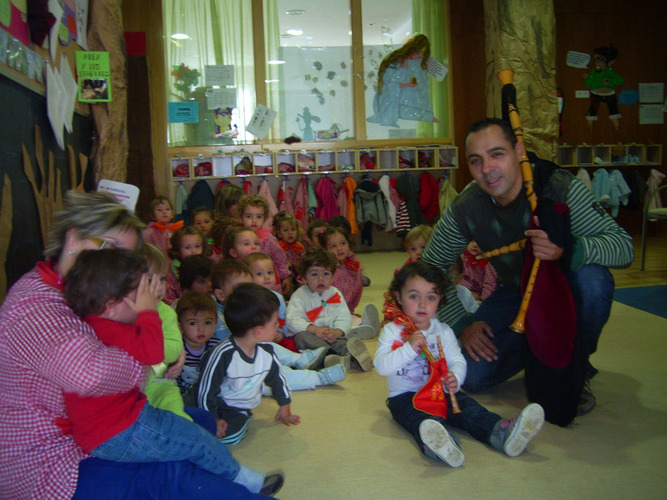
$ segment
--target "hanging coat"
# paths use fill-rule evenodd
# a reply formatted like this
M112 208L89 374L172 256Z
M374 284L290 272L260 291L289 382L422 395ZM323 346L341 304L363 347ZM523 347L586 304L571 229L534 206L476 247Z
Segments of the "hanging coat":
M387 210L387 223L385 227L386 231L390 231L394 229L396 225L396 212L397 208L391 200L390 176L384 174L379 180L379 186L387 202L386 206Z
M272 197L269 185L267 180L263 179L259 186L258 193L261 196L266 200L269 206L269 215L265 221L262 227L271 227L273 220L273 218L278 211L276 204Z
M288 214L294 216L295 212L294 207L292 203L293 197L293 190L291 186L284 180L279 190L277 199L278 201L278 207L279 211L283 211Z
M340 215L340 213L336 204L336 186L334 181L326 176L318 181L315 187L315 192L317 199L317 206L315 210L314 218L329 221L332 217Z
M405 202L407 210L409 215L411 228L421 224L427 224L427 221L419 204L419 180L408 172L400 177L397 182L397 191Z
M338 188L337 199L337 205L340 215L347 219L347 210L348 206L347 191L346 187L344 183Z
M419 196L419 205L424 215L429 222L431 222L439 216L438 203L438 188L436 179L428 172L423 172L420 177L419 181L420 185Z
M314 217L315 212L318 206L317 198L314 187L313 182L308 178L306 178L307 191L308 195L308 211L310 215L311 221Z
M179 183L179 187L177 189L176 194L174 211L176 215L176 220L181 221L179 220L185 221L187 213L187 209L186 205L188 194L185 188L182 183Z
M356 210L354 200L354 192L357 186L357 184L353 177L347 176L344 181L344 185L346 189L347 193L347 220L349 221L351 228L350 232L351 236L355 236L359 233L359 229L356 218Z
M442 213L445 209L453 200L458 194L456 190L451 183L448 177L445 177L442 182L438 198L438 202L440 213Z
M378 184L370 179L363 179L358 185L354 193L357 222L361 225L370 222L375 224L381 228L385 227L387 223L387 202Z
M296 190L293 203L294 211L294 215L305 232L307 229L309 224L308 205L307 181L306 181L305 177L300 180Z

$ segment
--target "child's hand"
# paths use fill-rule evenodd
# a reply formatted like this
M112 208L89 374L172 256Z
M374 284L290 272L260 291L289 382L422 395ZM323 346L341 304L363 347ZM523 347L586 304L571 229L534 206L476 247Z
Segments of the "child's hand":
M170 364L163 377L174 380L180 375L185 362L186 354L185 349L183 349L180 354L176 361Z
M333 344L337 339L342 337L344 334L343 330L337 329L329 329L325 335L325 336L324 340L331 344Z
M409 337L408 341L415 352L419 353L421 346L426 345L426 340L424 336L421 332L422 331L418 331Z
M284 339L285 337L283 333L279 332L277 332L273 339L274 344L275 343L278 343Z
M458 382L454 374L450 370L447 374L443 382L446 389L451 395L457 392L459 388Z
M137 291L136 299L134 302L125 296L122 300L138 313L147 310L156 310L158 304L160 300L162 292L161 288L162 284L157 273L150 276L147 274L143 274L140 279L139 285Z
M290 277L288 276L282 280L281 285L283 295L287 295L291 292L292 286L292 281Z
M225 420L221 419L216 419L216 436L217 438L221 438L225 436L228 425L228 424Z
M290 406L289 404L281 406L278 411L275 417L275 421L280 421L286 425L298 425L300 422L300 416L296 415L292 415L290 410Z

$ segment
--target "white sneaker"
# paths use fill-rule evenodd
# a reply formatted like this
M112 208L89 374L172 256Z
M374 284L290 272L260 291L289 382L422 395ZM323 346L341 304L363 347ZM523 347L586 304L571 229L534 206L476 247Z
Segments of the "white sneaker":
M524 408L520 414L510 419L507 419L499 423L498 426L506 436L503 447L506 454L511 457L515 457L522 454L528 444L539 432L544 422L544 410L539 404L531 403Z
M360 325L352 327L350 331L346 337L349 339L355 337L361 339L371 339L377 336L378 331L370 325L364 324L360 324Z
M361 323L363 325L368 325L372 327L375 332L374 336L378 334L380 329L379 312L375 305L369 303L364 306L363 311Z
M460 467L463 463L465 458L463 453L459 447L442 424L432 419L426 419L420 423L419 430L420 437L426 448L427 455L433 455L442 461L454 468Z
M323 346L315 349L307 349L301 352L301 354L295 364L294 368L309 370L321 368L324 359L329 348Z
M345 379L346 375L346 370L343 364L340 363L335 365L318 371L317 374L322 385L331 385L341 381Z

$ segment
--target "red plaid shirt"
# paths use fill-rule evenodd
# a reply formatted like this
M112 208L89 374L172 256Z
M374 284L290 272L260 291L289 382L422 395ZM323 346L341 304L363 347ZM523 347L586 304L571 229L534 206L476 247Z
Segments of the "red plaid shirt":
M337 267L335 272L332 285L338 289L342 294L352 314L360 301L363 289L363 279L361 265L359 264L358 270L354 270L351 265L348 267L342 264ZM356 255L351 252L346 262L350 262L357 261Z
M58 286L58 278L47 263L40 263L41 275L36 268L27 273L11 288L0 310L0 436L0 496L4 499L70 499L76 488L79 462L86 457L70 435L62 434L56 420L66 418L63 391L74 392L84 396L99 396L126 391L140 384L143 378L143 367L120 348L105 346L96 338L92 329L69 309Z

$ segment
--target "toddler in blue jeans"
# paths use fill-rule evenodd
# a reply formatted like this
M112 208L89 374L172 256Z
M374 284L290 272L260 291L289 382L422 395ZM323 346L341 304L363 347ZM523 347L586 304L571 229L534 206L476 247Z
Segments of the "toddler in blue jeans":
M102 397L83 396L71 393L64 394L69 420L58 423L64 432L71 433L79 446L85 451L98 458L121 462L160 462L188 460L204 470L246 486L250 491L272 494L278 491L284 479L279 474L267 476L240 465L225 446L203 428L171 412L154 408L147 404L145 395L137 387L128 392ZM155 276L146 275L147 263L141 255L127 250L113 249L81 252L66 279L65 297L72 310L91 325L102 342L125 350L141 363L152 365L161 362L164 356L164 347L161 323L156 308L164 289L164 283Z
M385 318L391 321L381 331L374 362L377 372L387 377L389 394L387 404L394 419L413 436L421 451L427 456L444 462L453 467L463 465L464 456L455 437L447 432L446 425L466 431L474 438L512 457L520 455L534 436L538 433L544 423L544 411L539 404L529 404L515 418L503 419L458 390L465 378L466 363L452 329L439 321L435 315L444 297L447 281L441 270L423 261L415 261L407 264L398 271L391 284L384 309ZM442 417L414 408L413 398L429 379L429 368L426 360L419 352L426 350L436 354L439 350L440 342L448 370L441 380L446 392L456 397L461 412L455 412L445 406L444 401L433 403L426 409L435 413L442 409Z

